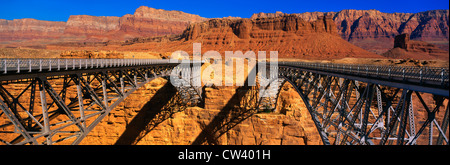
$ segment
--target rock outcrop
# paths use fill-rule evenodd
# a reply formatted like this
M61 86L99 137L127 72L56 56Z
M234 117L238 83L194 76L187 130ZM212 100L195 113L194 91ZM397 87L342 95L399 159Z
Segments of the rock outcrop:
M77 58L86 59L107 58L124 59L124 53L113 51L64 51L60 53L60 58L67 58L72 59Z
M408 44L410 40L410 35L406 33L396 36L395 37L394 44L394 48L400 47L398 48L406 49L408 48Z
M395 36L394 44L394 48L382 54L385 56L391 58L399 58L406 59L408 58L418 60L449 60L449 52L440 49L434 45L423 41L411 40L411 36L407 33L406 33L399 35Z

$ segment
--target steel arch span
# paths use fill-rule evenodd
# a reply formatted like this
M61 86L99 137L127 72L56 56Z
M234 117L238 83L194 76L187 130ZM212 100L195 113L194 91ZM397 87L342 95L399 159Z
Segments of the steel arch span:
M416 89L410 86L406 83L402 86L390 85L389 83L381 84L376 83L378 81L371 81L370 77L366 76L360 77L361 81L349 77L353 76L347 73L349 72L334 73L330 71L324 72L318 69L315 71L291 63L279 67L279 81L284 80L292 85L301 97L308 110L321 137L323 144L328 145L411 145L419 144L422 145L448 145L449 129L448 125L449 119L449 102L448 95L444 96L418 91L424 89ZM437 86L435 90L441 90L446 85L440 84L444 86Z
M0 143L20 145L29 144L79 144L88 133L114 108L132 93L149 82L159 77L168 78L171 70L177 67L177 63L171 63L167 60L146 60L118 59L42 59L25 60L3 60L2 69L5 75L1 75L0 90L0 106L2 110L0 117L7 120L0 120L1 139ZM190 102L190 104L201 102L198 93L194 99L192 89L188 87L177 89L188 95L180 101Z

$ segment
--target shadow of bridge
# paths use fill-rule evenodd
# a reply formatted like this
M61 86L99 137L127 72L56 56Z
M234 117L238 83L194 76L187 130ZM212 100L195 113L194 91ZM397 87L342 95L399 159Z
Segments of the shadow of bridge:
M182 103L180 95L177 93L177 89L168 82L155 93L151 100L146 103L139 112L127 126L125 130L116 142L115 145L135 145L140 141L150 132L156 127L174 114L185 110L186 106Z
M218 139L224 134L237 125L250 117L258 111L258 107L257 103L259 90L256 86L248 86L248 82L251 81L255 82L257 80L253 79L249 80L248 76L245 82L244 81L244 86L238 87L235 91L234 95L231 97L227 103L220 111L210 122L210 123L203 128L202 131L196 138L191 145L200 145L204 144L215 145L219 145ZM255 68L250 72L256 72Z

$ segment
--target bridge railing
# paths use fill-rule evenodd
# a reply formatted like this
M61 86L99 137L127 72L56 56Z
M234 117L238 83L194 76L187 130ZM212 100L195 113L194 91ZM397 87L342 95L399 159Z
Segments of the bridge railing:
M281 65L291 66L295 67L299 67L307 69L338 73L348 75L362 76L366 77L377 78L400 81L412 82L421 84L440 85L444 87L448 87L449 81L449 68L433 67L426 67L404 66L394 66L372 65L341 64L323 63L294 62L277 62Z
M48 58L46 59L24 59L0 59L0 73L6 74L9 72L14 72L18 73L23 72L31 72L35 70L41 71L68 70L82 69L105 68L113 67L136 66L144 65L163 64L167 64L171 62L167 59L57 59L59 58L53 59Z

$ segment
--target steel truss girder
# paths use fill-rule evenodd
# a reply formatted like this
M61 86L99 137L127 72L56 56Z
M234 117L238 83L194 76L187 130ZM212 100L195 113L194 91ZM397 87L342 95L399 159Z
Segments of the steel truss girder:
M448 110L448 97L433 95L434 100L427 99L423 99L424 93L412 90L373 83L372 81L368 82L358 81L344 77L310 72L301 68L285 67L281 66L279 69L279 77L292 84L303 100L322 139L323 144L348 145L353 145L357 144L368 145L378 144L382 145L391 144L403 145L420 144L444 144L448 145ZM415 117L420 112L426 110L426 119ZM413 105L413 100L420 101L420 105ZM439 109L443 111L438 118L436 113ZM424 133L428 129L428 134Z
M21 145L22 144L52 144L64 142L61 144L79 144L86 135L115 107L129 95L148 82L159 77L167 77L174 65L159 65L154 66L135 68L122 68L85 73L79 72L74 72L57 76L43 76L31 78L18 82L4 82L0 83L0 109L2 110L0 114L0 133L4 139L0 139L0 143ZM27 87L18 89L16 88L17 84L22 84ZM76 90L76 95L68 93L70 89ZM37 85L40 90L35 90ZM41 111L36 110L39 106ZM39 92L38 96L35 92Z

